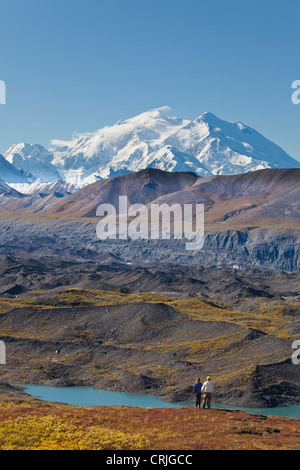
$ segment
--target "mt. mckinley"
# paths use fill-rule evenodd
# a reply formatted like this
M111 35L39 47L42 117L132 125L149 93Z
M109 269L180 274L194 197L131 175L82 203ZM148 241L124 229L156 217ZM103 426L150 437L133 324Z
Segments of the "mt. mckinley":
M239 122L226 122L210 113L206 113L191 121L168 116L169 108L164 107L151 110L129 119L118 121L114 126L108 126L91 133L79 134L70 141L51 140L51 148L47 149L37 144L17 144L8 149L4 157L0 156L0 178L20 191L34 183L47 183L63 180L78 187L82 187L97 180L138 171L147 168L155 168L171 172L178 171L184 172L191 171L201 176L206 176L243 173L266 168L300 168L300 162L294 159L278 146L253 129Z

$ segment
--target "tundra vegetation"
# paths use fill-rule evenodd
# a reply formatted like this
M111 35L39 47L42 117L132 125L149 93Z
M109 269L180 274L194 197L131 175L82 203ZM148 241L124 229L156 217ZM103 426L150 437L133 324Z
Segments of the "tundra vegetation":
M0 403L0 450L163 450L182 450L186 449L205 450L299 450L300 420L273 416L268 417L236 410L213 408L209 410L195 409L193 407L159 408L154 409L129 407L101 406L87 408L43 402L28 397L16 398L2 395Z

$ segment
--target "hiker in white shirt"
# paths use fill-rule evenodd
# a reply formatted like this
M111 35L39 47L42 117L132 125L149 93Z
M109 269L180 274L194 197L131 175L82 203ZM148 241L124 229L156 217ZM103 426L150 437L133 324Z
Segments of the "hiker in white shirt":
M201 393L203 398L202 403L202 408L205 408L207 404L207 408L210 408L210 405L213 393L214 393L214 386L210 380L210 377L208 376L206 381L203 384L201 389Z

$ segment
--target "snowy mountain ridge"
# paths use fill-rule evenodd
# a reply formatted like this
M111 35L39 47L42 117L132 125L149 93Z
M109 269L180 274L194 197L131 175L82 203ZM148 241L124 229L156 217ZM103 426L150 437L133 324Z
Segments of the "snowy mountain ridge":
M235 174L267 168L300 168L300 162L292 158L281 148L250 127L240 122L226 122L208 111L192 121L175 117L169 116L170 110L167 106L145 112L137 116L119 121L112 126L106 126L94 132L79 134L69 141L51 139L50 148L46 149L38 144L20 144L12 146L4 155L6 161L22 174L20 181L7 181L13 183L35 182L46 183L62 180L77 187L82 187L101 179L138 171L147 168L155 168L167 171L192 171L198 175L207 177L218 174ZM0 159L0 177L6 181L2 175L2 168ZM24 174L28 176L24 182Z

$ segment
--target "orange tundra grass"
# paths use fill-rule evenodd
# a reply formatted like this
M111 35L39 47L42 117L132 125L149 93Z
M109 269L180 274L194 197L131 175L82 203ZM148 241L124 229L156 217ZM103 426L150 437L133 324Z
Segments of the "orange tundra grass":
M191 407L159 408L155 409L123 407L94 407L90 408L44 403L33 399L17 400L4 399L0 403L0 450L26 449L57 450L64 449L133 450L147 449L158 450L176 450L269 449L300 449L300 420L280 417L267 417L237 410L213 409L207 410Z

